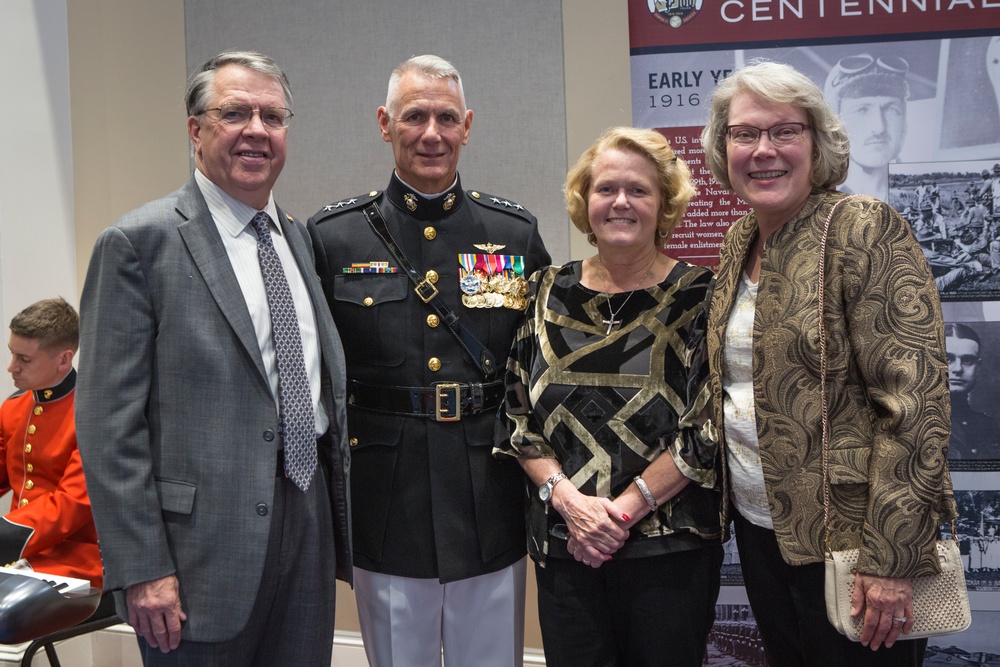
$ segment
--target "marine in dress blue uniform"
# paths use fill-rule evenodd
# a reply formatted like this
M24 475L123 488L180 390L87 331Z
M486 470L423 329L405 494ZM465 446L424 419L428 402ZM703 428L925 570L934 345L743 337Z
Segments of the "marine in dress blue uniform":
M498 411L503 401L502 369L482 364L481 346L503 364L526 306L527 276L550 261L539 234L536 219L514 200L463 188L456 168L461 149L468 141L473 112L466 108L460 76L451 64L435 56L416 56L396 68L390 78L386 104L377 110L382 139L392 145L395 167L388 188L330 203L309 220L322 285L344 343L348 382L348 430L352 460L356 594L367 657L373 667L440 666L442 649L446 667L474 664L519 665L522 661L525 552L523 474L517 464L492 457ZM470 335L461 344L448 326L453 312ZM385 225L377 233L364 212L374 203Z

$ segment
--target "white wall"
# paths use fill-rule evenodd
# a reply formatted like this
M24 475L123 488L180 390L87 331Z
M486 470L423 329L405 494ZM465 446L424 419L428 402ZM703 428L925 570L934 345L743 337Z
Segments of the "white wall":
M6 63L0 72L0 85L7 106L3 118L3 156L0 160L0 321L3 337L0 356L6 369L9 359L7 327L12 316L33 302L58 295L77 305L76 256L74 218L66 0L4 0L0 5L0 62ZM15 388L5 371L0 374L0 397L6 397Z

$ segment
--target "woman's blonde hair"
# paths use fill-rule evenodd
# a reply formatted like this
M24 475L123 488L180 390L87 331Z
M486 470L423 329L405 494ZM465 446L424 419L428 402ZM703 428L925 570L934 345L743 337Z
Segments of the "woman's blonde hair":
M661 201L657 224L658 237L653 242L664 245L684 214L689 200L697 193L691 181L690 171L685 162L677 158L665 137L657 131L627 127L613 127L606 130L581 156L575 165L569 170L564 190L569 215L574 226L587 235L590 244L597 245L589 221L588 196L593 180L593 165L598 155L609 150L631 151L649 159L655 168Z

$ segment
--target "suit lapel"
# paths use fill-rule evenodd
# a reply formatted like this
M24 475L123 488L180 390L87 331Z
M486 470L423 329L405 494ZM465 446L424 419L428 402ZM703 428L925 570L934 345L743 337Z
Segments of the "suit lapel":
M176 210L186 220L178 225L178 230L193 260L221 311L254 362L263 381L267 383L267 375L245 299L226 251L207 206L192 177L181 191Z

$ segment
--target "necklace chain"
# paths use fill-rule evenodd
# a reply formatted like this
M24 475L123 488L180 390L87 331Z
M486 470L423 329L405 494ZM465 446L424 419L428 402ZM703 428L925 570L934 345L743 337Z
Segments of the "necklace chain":
M609 334L622 324L622 320L616 318L642 283L647 279L653 266L656 261L656 254L654 254L652 259L642 276L617 309L613 309L611 302L611 295L610 291L605 291L606 300L610 314L608 319L602 319L602 323L607 325L606 337ZM597 259L604 273L605 288L610 284L610 273L604 264L599 253Z

